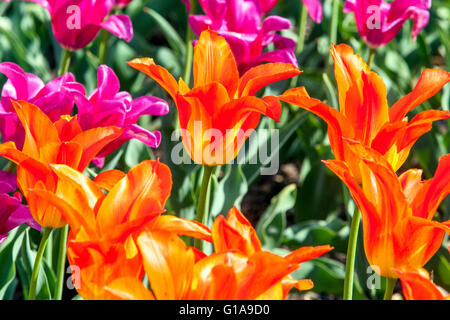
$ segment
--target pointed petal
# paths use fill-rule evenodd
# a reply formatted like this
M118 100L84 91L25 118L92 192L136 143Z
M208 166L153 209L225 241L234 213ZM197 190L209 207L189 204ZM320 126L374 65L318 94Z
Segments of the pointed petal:
M136 239L143 258L144 267L150 283L153 293L158 300L167 300L182 299L190 288L194 264L194 254L192 250L187 249L185 243L173 233L158 231L154 232L144 232Z
M114 186L120 180L126 176L126 174L119 170L110 170L99 173L95 178L94 181L98 186L105 190L110 191Z
M402 120L407 113L433 96L447 83L450 81L450 73L444 70L436 69L425 69L422 73L412 92L398 100L389 110L389 115L391 122Z
M133 28L131 20L129 16L125 15L110 15L107 20L101 23L100 26L118 37L128 42L132 41L133 35Z
M162 88L168 92L174 101L176 101L176 95L178 91L178 86L177 82L169 72L164 68L160 66L155 64L153 59L147 58L137 58L126 63L136 69L148 75L159 84Z
M102 234L106 234L110 233L112 228L117 228L118 225L148 217L150 218L155 217L164 212L164 206L169 196L172 185L171 173L169 168L165 165L157 161L147 160L132 168L125 177L118 182L114 186L103 201L97 213L97 220Z
M324 120L328 125L328 132L330 143L334 154L337 159L344 159L344 147L342 139L343 136L351 138L354 134L352 130L353 126L349 122L340 112L336 110L316 99L311 99L305 89L303 87L299 88L293 89L287 91L280 96L279 97L281 101L296 105L315 114Z
M272 83L293 77L299 75L301 72L297 67L291 64L283 63L270 63L264 64L252 68L245 73L240 80L239 85L238 97L247 96L252 96L256 94L260 89Z
M53 143L55 147L59 147L60 141L58 133L50 119L37 107L25 101L12 101L13 106L26 132L24 146L22 151L26 154L36 159L40 159L46 162L53 162L56 160L48 157L48 153L41 153L41 149L45 146Z
M123 129L118 127L100 127L92 129L83 132L77 135L71 142L79 144L83 150L81 159L76 169L81 172L87 167L92 160L105 146L113 141L119 137L123 133Z
M330 251L334 248L329 245L322 245L324 246L308 247L303 247L296 250L292 252L285 257L290 263L299 264L303 263L303 262L317 258Z
M347 107L353 107L354 109L361 104L363 96L362 93L363 84L362 73L369 73L369 68L363 60L358 54L354 54L353 50L350 46L343 44L335 46L332 46L331 51L335 66L335 76L338 88L339 98L339 105L340 111L343 115L347 115ZM350 97L352 97L352 103L346 100Z
M418 269L405 267L403 268L394 270L399 276L402 286L403 294L406 300L442 300L449 299L450 297L449 295L445 296L444 295L431 280L429 274L425 269L419 268Z
M233 54L228 44L224 38L218 35L217 31L206 30L201 33L197 44L194 49L193 71L194 83L194 87L196 87L216 82L222 84L226 89L230 98L233 98L238 87L239 75L235 59Z
M212 243L211 232L208 227L198 222L169 215L160 215L151 226L151 230L157 231L159 230L163 231L167 231L179 235L184 235L207 241Z
M228 213L226 220L223 216L218 216L215 221L212 228L212 233L215 252L218 253L226 252L232 250L238 251L245 255L249 256L253 254L254 252L262 250L261 244L255 230L250 223L240 211L234 206Z
M442 156L439 160L439 163L433 178L423 182L421 192L416 195L412 204L414 216L421 217L427 219L432 219L436 212L440 204L450 192L450 154Z

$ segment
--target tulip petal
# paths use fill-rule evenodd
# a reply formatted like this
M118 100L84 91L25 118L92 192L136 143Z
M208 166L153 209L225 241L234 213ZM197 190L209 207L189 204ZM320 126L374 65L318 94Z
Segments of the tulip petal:
M439 160L439 163L433 178L423 182L421 192L417 194L412 204L414 216L421 217L427 219L432 219L436 212L436 211L440 204L450 192L450 154L442 156Z
M395 269L395 271L399 277L402 285L403 294L406 300L441 300L450 299L450 295L444 296L444 295L431 280L429 274L425 269L420 268L416 269L406 267L401 269Z
M155 64L153 59L147 58L142 58L138 59L135 59L131 61L127 62L127 64L136 69L148 75L154 80L165 90L170 94L173 100L176 100L176 94L178 91L178 86L177 82L169 72L164 68L160 66Z
M335 46L332 46L331 51L335 66L335 76L338 88L339 98L339 107L342 114L347 116L347 107L351 107L356 110L361 103L363 96L362 92L363 84L363 80L360 74L369 72L369 67L358 54L354 54L353 50L350 46L343 44ZM347 102L347 98L350 91L353 96L353 105L355 102L358 106L352 105Z
M78 171L82 172L89 164L96 155L107 145L119 137L123 133L123 129L116 127L99 127L82 132L75 137L71 142L79 144L83 150L81 159L77 167Z
M110 233L112 229L123 223L146 218L153 218L164 212L164 206L170 194L172 183L170 169L165 165L157 161L148 160L141 163L130 170L127 175L114 186L103 201L97 213L97 219L101 234Z
M126 176L126 174L119 170L110 170L99 173L95 178L94 181L99 187L105 190L110 191L114 186L119 181Z
M197 44L194 49L193 67L194 87L197 87L217 82L223 85L226 89L230 98L233 98L238 87L239 75L235 59L229 46L225 39L217 34L217 32L211 30L207 30L202 32Z
M260 89L272 83L293 77L298 75L302 72L298 68L291 64L283 63L269 63L267 64L263 64L252 68L245 73L240 80L239 85L238 97L247 96L252 96L256 94Z
M113 280L110 284L105 287L105 290L114 296L115 299L120 300L154 300L154 296L152 294L144 285L141 281L135 278L127 277L129 278L120 278Z
M192 237L210 242L212 242L211 233L208 227L198 222L169 215L161 215L153 222L151 226L151 230L158 231L158 230L165 231L181 235L191 236Z
M389 112L390 121L393 122L402 120L407 113L433 96L447 83L450 81L450 73L444 70L438 69L425 69L422 73L412 92L398 100L390 109Z
M298 264L317 258L330 251L334 248L329 245L321 245L323 246L309 247L304 247L297 249L289 254L285 257L290 263Z
M50 119L37 107L25 101L18 102L14 101L12 103L20 120L21 121L26 133L24 146L22 151L26 154L36 159L41 159L46 162L55 162L56 159L49 157L47 152L45 153L41 152L42 148L47 145L52 144L59 147L60 141L58 133Z
M128 42L132 41L133 35L133 29L131 20L129 16L125 15L110 15L107 20L101 23L100 26L118 37Z
M280 96L279 97L282 101L296 105L315 114L324 120L328 125L328 133L331 147L332 147L334 154L337 159L344 159L344 147L342 137L353 137L353 127L344 116L340 112L316 99L310 98L305 89L302 86L301 88L291 89L287 91Z
M212 233L215 252L218 253L226 252L232 250L238 251L247 256L249 256L255 252L262 250L262 246L254 228L241 212L235 207L234 207L229 211L226 219L222 216L218 216L215 221L212 228Z
M143 258L144 267L150 283L153 293L158 300L167 300L182 299L190 287L194 264L194 254L192 250L187 249L185 243L178 237L172 233L158 231L154 232L144 232L136 239Z

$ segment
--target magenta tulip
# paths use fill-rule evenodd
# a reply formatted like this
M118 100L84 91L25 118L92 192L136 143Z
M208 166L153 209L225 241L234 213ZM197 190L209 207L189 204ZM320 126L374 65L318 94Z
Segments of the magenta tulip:
M42 229L32 217L28 209L28 207L22 204L22 198L19 193L15 193L13 196L7 195L17 189L16 180L16 175L8 172L0 171L0 245L6 239L8 232L22 224L26 224L38 230Z
M392 40L400 30L407 19L413 19L412 37L414 41L420 32L428 24L429 18L429 10L431 6L431 0L395 0L391 3L380 0L346 0L344 12L354 12L357 27L360 34L363 39L370 47L375 48L386 44Z
M231 1L219 0L200 0L200 3L206 15L191 15L189 18L189 24L197 35L208 28L216 31L228 41L238 65L239 72L242 74L249 69L264 62L283 62L298 65L294 52L296 44L294 40L281 36L276 32L291 28L291 24L288 19L277 16L270 16L264 19L263 17L276 3L276 1L229 0ZM275 51L262 52L270 44L274 44Z
M43 81L38 77L30 73L25 73L21 67L11 62L0 63L0 73L4 74L8 79L4 85L1 93L0 108L0 131L3 142L14 141L19 149L23 146L25 134L23 127L18 118L11 103L11 99L18 100L24 100L37 106L47 114L52 121L58 120L61 115L70 115L74 106L73 99L75 93L80 93L84 95L84 87L75 81L74 77L70 72L51 81L45 85Z
M103 165L104 157L114 151L125 142L134 138L139 140L148 146L154 148L159 146L161 139L161 133L157 131L150 132L136 124L141 115L149 115L160 116L168 113L169 107L166 101L152 96L143 96L133 100L131 96L128 92L120 92L120 85L119 80L113 70L105 65L101 65L98 71L98 88L93 91L89 97L78 93L75 97L75 102L78 108L78 120L83 130L87 130L95 127L114 126L120 127L125 129L124 133L116 140L105 147L93 162L101 168Z
M48 11L51 17L53 31L56 39L65 49L72 51L78 50L84 48L94 40L102 28L128 42L133 38L133 29L131 19L126 15L109 15L111 10L115 4L116 0L25 0L27 1L34 2L40 5Z

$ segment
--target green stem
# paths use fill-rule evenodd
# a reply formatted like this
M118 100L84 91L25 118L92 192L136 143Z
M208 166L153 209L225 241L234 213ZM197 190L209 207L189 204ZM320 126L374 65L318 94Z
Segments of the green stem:
M193 36L193 31L190 26L188 21L187 26L185 48L185 61L184 66L183 79L188 86L190 83L192 67L193 55L194 49L192 44ZM191 7L188 16L188 18L190 14L195 14L196 6L196 0L191 0Z
M63 57L62 60L59 72L59 76L61 76L68 72L70 64L71 59L72 51L71 51L64 49Z
M370 69L373 63L375 55L376 50L374 48L370 48L370 51L368 61L368 65L369 69Z
M330 41L332 44L336 44L337 40L338 27L339 17L339 8L340 6L339 1L341 0L333 0L332 13L331 21L330 36ZM329 65L333 62L332 61L331 55L326 63Z
M30 281L30 285L28 297L28 300L35 300L36 298L36 290L39 271L42 259L48 239L50 234L52 230L51 228L44 228L44 232L39 245L34 264Z
M305 41L306 31L307 21L308 17L308 13L305 5L301 4L301 8L299 18L299 25L298 40L296 50L295 52L297 56L299 54L303 51Z
M344 292L343 296L344 300L352 300L353 292L355 262L358 234L361 217L360 209L355 205L355 210L353 215L352 220L349 238L347 252L346 268L345 273L344 288Z
M299 28L298 39L296 48L295 53L297 56L303 51L304 47L306 32L306 28L308 16L307 10L305 5L301 4L301 6L298 24L299 22ZM298 76L296 76L292 78L291 79L289 83L289 88L293 88L297 86Z
M340 6L339 1L341 0L333 0L332 14L331 21L330 37L330 41L331 43L336 44L337 40L338 27L339 17L339 8Z
M69 228L68 224L60 229L59 247L58 258L57 268L56 281L56 285L54 297L55 300L61 300L62 298L63 287L65 271L66 259L66 253L67 239Z
M203 224L207 224L209 216L206 206L208 195L208 189L210 180L214 167L207 166L203 166L204 168L203 176L202 181L197 207L197 211L195 220ZM203 241L199 239L195 239L194 244L195 248L200 249L198 250L203 250Z
M107 30L103 29L102 28L100 35L100 40L98 52L99 63L100 65L105 64L107 63L108 51L109 45L108 47L109 42L110 34Z
M391 300L395 288L396 282L397 284L397 279L391 278L386 278L386 287L384 296L384 300Z

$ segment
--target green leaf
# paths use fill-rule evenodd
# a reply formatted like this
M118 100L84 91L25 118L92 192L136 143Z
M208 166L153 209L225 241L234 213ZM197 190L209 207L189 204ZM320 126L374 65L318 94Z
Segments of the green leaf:
M258 159L258 153L260 150L262 145L268 145L270 140L272 144L278 142L278 146L271 146L271 148L275 150L265 159L266 164L270 164L276 158L274 157L279 157L280 150L286 145L289 140L295 133L297 128L304 122L308 115L308 112L299 112L289 123L281 125L283 126L279 130L278 141L271 141L273 136L271 135L267 135L264 140L264 137L258 137L258 145L254 146L250 145L250 150L246 156L247 161L245 163L242 167L243 172L245 175L249 186L260 176L261 172L261 168L263 168L265 164L252 164L247 159ZM244 148L240 151L243 152Z
M13 285L14 280L16 277L16 271L15 262L21 247L24 236L24 232L27 227L26 226L22 226L15 229L10 232L8 238L0 246L0 300L11 299L11 296L7 298L8 290L12 284Z
M153 18L164 34L170 46L175 53L178 57L180 59L184 58L185 54L185 44L182 39L177 32L166 19L154 10L148 8L144 8L144 12L145 12Z
M297 189L295 183L287 186L276 196L272 198L271 203L260 219L257 225L256 230L264 248L269 249L275 248L281 245L283 234L285 230L287 222L286 219L286 212L291 209L292 209L295 203L296 193Z
M27 299L29 291L30 283L31 276L33 268L36 255L36 251L31 248L30 241L29 231L28 228L25 232L25 234L19 257L17 261L17 266L22 286L24 298ZM36 300L51 300L51 292L48 280L47 279L47 273L49 269L45 267L45 261L43 258L38 278L36 288Z
M349 233L349 228L347 224L339 218L334 216L330 216L325 220L313 220L294 225L286 229L283 235L283 243L294 249L303 246L313 246L331 244L335 249L332 251L345 253L347 248L347 241Z
M340 262L327 258L318 258L313 260L305 262L301 265L300 269L293 273L292 276L296 279L310 279L314 282L314 287L311 291L330 294L342 297L345 273L345 266ZM357 300L366 300L367 298L362 292L361 287L358 281L355 281L355 285L353 298Z
M227 164L227 165L222 166L224 175L220 181L219 180L212 193L212 202L211 207L210 216L213 220L220 214L226 215L229 210L235 205L238 205L248 190L247 182L240 165Z

